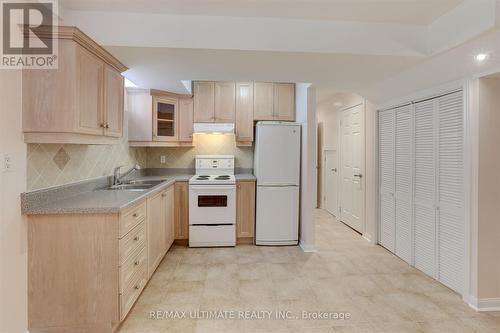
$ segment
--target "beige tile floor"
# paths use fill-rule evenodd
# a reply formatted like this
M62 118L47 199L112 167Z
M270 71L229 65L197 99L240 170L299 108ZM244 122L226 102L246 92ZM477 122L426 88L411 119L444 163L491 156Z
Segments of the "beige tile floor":
M467 333L472 332L500 332L500 313L479 314L470 309L455 293L411 267L381 247L371 245L350 229L323 211L315 211L318 253L304 253L297 247L271 247L239 246L235 248L192 249L181 247L173 247L166 256L121 328L120 333L204 332L275 332L279 333L312 332L392 332L396 333L411 332ZM185 311L187 316L204 311L231 311L235 317L245 310L260 311L288 311L291 319L254 320L231 318L215 320L201 319L150 319L150 311ZM300 319L303 311L310 312L349 313L350 319Z

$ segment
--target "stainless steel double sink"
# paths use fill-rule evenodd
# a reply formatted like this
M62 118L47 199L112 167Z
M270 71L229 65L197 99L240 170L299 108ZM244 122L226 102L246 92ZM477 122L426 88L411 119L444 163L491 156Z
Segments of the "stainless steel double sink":
M129 180L117 185L113 185L106 188L103 190L112 190L133 191L146 191L166 181L167 180Z

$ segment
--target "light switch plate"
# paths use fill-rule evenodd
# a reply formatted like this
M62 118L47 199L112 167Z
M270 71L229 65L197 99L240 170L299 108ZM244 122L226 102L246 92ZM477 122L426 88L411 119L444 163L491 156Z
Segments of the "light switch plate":
M166 156L165 155L161 155L160 158L160 162L161 164L165 164L166 162Z

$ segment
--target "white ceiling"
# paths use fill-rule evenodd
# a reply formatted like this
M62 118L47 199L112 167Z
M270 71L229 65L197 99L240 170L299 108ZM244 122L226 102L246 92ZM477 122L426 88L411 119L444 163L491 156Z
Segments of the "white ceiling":
M314 83L318 90L318 103L327 100L339 92L362 91L475 38L494 28L497 21L496 0L186 0L60 0L63 24L77 26L107 49L131 69L124 74L140 87L186 92L182 80L255 80Z
M66 8L77 10L137 12L161 14L192 15L221 16L250 17L272 17L306 19L335 20L343 20L427 25L462 2L464 0L60 0L59 3Z
M423 60L419 57L382 56L284 52L190 49L154 48L109 46L105 48L125 63L130 69L124 75L141 88L153 88L179 92L186 92L180 80L245 80L291 82L312 82L319 88L319 99L328 98L332 91L347 90L354 90L365 84L373 84L380 80L391 76Z

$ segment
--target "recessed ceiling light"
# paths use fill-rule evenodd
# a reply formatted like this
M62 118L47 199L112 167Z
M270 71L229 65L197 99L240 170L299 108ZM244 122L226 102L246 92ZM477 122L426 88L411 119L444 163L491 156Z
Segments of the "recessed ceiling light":
M479 62L482 62L486 60L488 56L484 53L480 53L475 56L475 60Z

